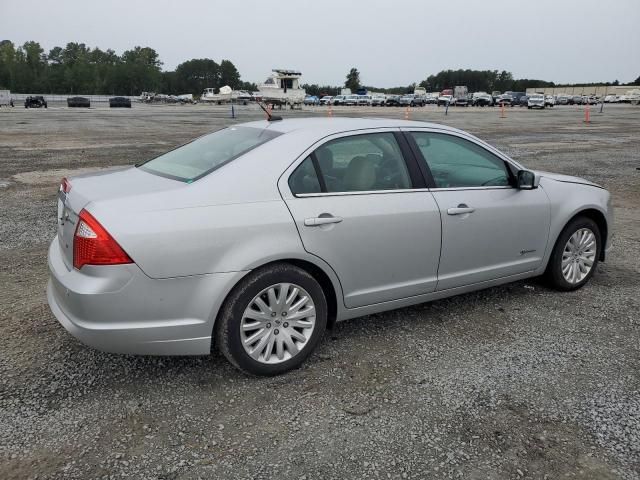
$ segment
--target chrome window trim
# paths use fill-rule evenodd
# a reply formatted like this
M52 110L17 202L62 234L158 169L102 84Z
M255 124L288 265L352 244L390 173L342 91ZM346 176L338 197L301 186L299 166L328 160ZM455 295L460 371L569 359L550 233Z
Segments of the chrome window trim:
M437 188L430 189L426 188L399 189L387 190L352 191L342 192L325 192L301 194L293 194L293 198L307 198L333 196L369 195L376 194L391 194L404 193L427 192L457 191L474 190L495 190L512 189L515 187L507 186L483 186L479 187L459 187Z
M397 125L397 127L378 127L347 130L333 133L320 138L304 150L283 172L278 179L278 188L283 196L290 199L301 198L308 198L324 196L336 196L414 192L428 192L451 191L509 189L514 189L514 186L495 186L461 187L405 189L342 192L324 192L305 194L294 194L289 187L288 181L290 176L302 161L319 147L332 140L347 136L363 134L390 132L403 132L410 133L410 131L440 133L459 137L472 142L488 151L509 164L514 168L518 170L526 168L495 148L479 139L469 135L464 132L445 128Z

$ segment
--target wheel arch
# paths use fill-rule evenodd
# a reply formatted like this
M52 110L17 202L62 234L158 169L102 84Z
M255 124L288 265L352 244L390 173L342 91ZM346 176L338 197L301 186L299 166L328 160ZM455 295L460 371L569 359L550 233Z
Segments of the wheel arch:
M568 225L574 220L579 217L585 217L594 221L599 228L602 242L602 246L598 260L603 262L605 259L605 247L608 236L608 225L606 217L603 212L595 208L588 207L574 212L572 216L568 218L555 237L551 251L553 251L562 233L566 227Z
M289 264L298 267L310 274L320 285L325 295L328 310L327 327L329 329L333 328L337 320L340 306L339 300L342 296L342 290L336 275L326 271L331 267L323 267L310 260L297 257L282 257L284 258L271 259L252 265L247 275L253 271L271 266L277 264ZM247 276L243 275L229 288L214 317L213 328L213 332L216 329L220 315L224 309L228 299Z

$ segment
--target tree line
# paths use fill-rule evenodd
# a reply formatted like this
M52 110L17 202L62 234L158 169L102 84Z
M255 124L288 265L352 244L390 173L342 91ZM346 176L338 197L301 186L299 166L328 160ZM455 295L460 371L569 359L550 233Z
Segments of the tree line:
M64 48L56 46L47 53L38 42L29 41L17 47L10 40L2 40L0 44L0 88L23 93L138 95L143 91L152 91L173 94L191 93L200 94L206 87L219 88L227 84L235 89L257 90L256 84L242 81L238 70L230 60L222 60L219 64L211 59L194 59L183 62L173 71L162 71L162 63L157 52L153 48L137 46L118 55L113 49L90 48L83 43L70 42Z
M10 40L2 40L0 44L0 88L22 93L138 95L143 91L151 91L173 94L191 93L198 94L208 87L217 88L228 85L237 90L257 91L257 84L243 81L235 65L229 60L222 59L220 63L208 58L188 60L180 64L172 71L163 71L159 55L153 48L137 46L118 55L113 49L90 48L83 43L70 42L64 48L57 46L46 52L37 41L29 41L17 47ZM530 87L560 87L573 85L559 85L549 81L534 79L515 79L509 71L460 69L456 70L444 70L429 76L418 84L431 92L436 92L459 85L466 85L470 91L524 91ZM417 84L387 88L361 85L359 69L353 67L347 75L344 86L354 92L361 88L382 93L397 94L412 93ZM303 87L311 95L339 95L341 87L306 83ZM618 80L597 85L620 85ZM640 76L635 82L640 83Z

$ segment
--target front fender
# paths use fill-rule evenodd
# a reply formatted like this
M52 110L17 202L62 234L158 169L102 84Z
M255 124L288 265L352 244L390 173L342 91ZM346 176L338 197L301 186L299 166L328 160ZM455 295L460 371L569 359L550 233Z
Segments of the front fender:
M596 210L604 216L607 226L607 236L604 240L604 250L608 248L610 241L612 229L613 217L610 201L610 193L603 188L582 184L557 181L543 176L540 183L549 197L551 208L551 219L548 245L539 273L544 272L556 242L560 234L569 221L581 212L588 210Z

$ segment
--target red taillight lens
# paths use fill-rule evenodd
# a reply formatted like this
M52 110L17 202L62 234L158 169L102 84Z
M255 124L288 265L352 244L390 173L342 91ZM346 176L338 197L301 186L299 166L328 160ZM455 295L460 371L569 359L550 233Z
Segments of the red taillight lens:
M73 261L75 269L80 269L85 265L112 265L133 263L133 261L113 238L92 215L83 209L80 213L74 237L74 256Z
M71 184L67 178L66 177L61 180L60 190L64 192L66 194L67 192L68 194L71 189Z

